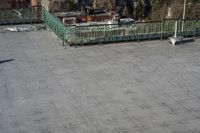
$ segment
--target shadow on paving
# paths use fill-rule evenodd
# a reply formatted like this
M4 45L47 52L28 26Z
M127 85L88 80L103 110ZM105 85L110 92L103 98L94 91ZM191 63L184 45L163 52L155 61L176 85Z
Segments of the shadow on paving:
M7 60L1 60L0 63L1 64L13 61L16 59L9 59Z

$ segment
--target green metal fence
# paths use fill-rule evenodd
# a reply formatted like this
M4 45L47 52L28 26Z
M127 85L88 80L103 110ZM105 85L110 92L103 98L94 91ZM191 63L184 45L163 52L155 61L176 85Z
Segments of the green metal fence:
M197 30L200 26L200 20L163 20L165 21L153 22L136 23L130 26L107 25L102 26L98 25L99 26L93 26L75 27L76 39L76 43L80 44L97 43L111 42L126 41L136 41L150 39L161 39L169 37L174 35L175 27L175 21L178 21L178 28L177 26L178 31L178 35L185 36L194 36L199 35L199 30Z
M26 8L20 9L1 9L0 12L0 25L5 25L20 24L31 23L35 23L42 22L42 18L41 14L42 10L42 7L35 6L35 7Z
M136 23L130 26L126 25L101 25L79 26L73 26L67 27L58 19L53 16L48 12L45 9L43 13L44 22L58 35L60 39L62 39L64 43L73 44L82 44L103 43L109 42L130 41L137 41L151 39L161 39L169 37L174 35L175 27L175 22L177 21L178 25L177 29L178 33L176 34L183 36L193 36L200 35L200 30L196 30L200 28L200 20L166 20L161 21L157 22L148 22Z
M25 9L8 9L0 10L0 24L16 24L33 23L38 21L45 22L48 27L52 29L63 42L63 44L80 44L103 43L109 42L130 41L137 41L149 39L161 39L169 37L174 35L175 27L175 21L179 22L177 27L178 35L187 36L193 36L200 35L200 19L196 20L166 20L155 22L145 22L135 23L131 25L101 25L79 26L65 26L59 19L55 17L46 10L41 7L32 7Z
M76 37L74 32L73 31L74 28L72 27L67 27L57 18L50 14L47 10L43 9L43 19L46 24L63 42L63 46L64 45L67 43L69 44L77 42L75 40L75 36Z

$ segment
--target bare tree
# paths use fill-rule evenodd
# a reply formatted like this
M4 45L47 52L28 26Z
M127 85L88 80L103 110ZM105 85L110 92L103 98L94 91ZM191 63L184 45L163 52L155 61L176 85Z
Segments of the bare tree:
M200 4L194 0L187 0L186 7L186 9L185 18L188 19L200 18ZM183 0L174 0L170 6L171 6L172 10L172 17L175 18L182 18L183 12Z

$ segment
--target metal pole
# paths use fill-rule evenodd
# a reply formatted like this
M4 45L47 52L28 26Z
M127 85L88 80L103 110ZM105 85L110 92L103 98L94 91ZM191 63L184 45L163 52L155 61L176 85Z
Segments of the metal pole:
M161 40L163 40L163 20L159 23L161 23Z
M183 14L182 27L182 32L184 29L184 24L186 11L186 6L187 0L184 0L184 5Z
M93 0L93 8L96 9L96 0Z
M178 22L176 20L175 23L175 33L174 38L177 38L177 26Z

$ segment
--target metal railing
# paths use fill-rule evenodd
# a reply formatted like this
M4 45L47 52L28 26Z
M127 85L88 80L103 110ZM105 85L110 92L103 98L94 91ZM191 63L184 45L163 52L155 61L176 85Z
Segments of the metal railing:
M20 24L33 23L37 23L42 22L42 17L41 15L42 11L42 7L40 6L35 6L35 7L15 9L1 9L0 12L0 25L7 25Z
M63 41L63 45L68 44L74 44L72 45L80 44L103 43L111 42L128 41L135 41L155 39L163 39L174 35L175 27L175 22L178 21L177 30L177 34L184 36L195 36L200 35L200 19L194 20L166 20L154 22L137 22L133 24L126 25L118 24L99 25L79 26L66 26L57 18L48 12L48 11L41 7L33 7L25 9L8 9L0 11L0 24L16 24L33 23L38 21L43 22Z
M151 39L161 39L169 37L174 35L175 29L175 21L178 21L178 27L177 32L178 30L178 35L185 36L196 36L200 34L198 29L200 28L200 19L198 20L165 20L157 22L146 22L136 23L128 26L124 25L123 26L119 25L97 25L89 26L75 27L76 39L76 43L79 44L100 43L110 42L127 41L137 41ZM182 31L182 26L184 27Z
M67 27L57 18L49 13L47 10L43 9L43 19L45 23L63 42L63 45L67 44L66 43L70 44L75 42L75 37L76 37L73 31L74 28Z
M176 34L183 36L195 36L200 35L200 19L197 20L166 20L154 22L145 22L135 23L131 25L120 25L116 24L104 25L100 25L78 26L70 26L66 27L59 19L51 15L48 11L44 10L43 13L44 22L53 30L64 43L72 44L76 45L77 44L82 44L103 43L111 42L130 41L135 41L155 39L163 39L174 35L175 29L175 22L177 21L178 25L177 29L178 33ZM182 29L183 26L183 31Z

